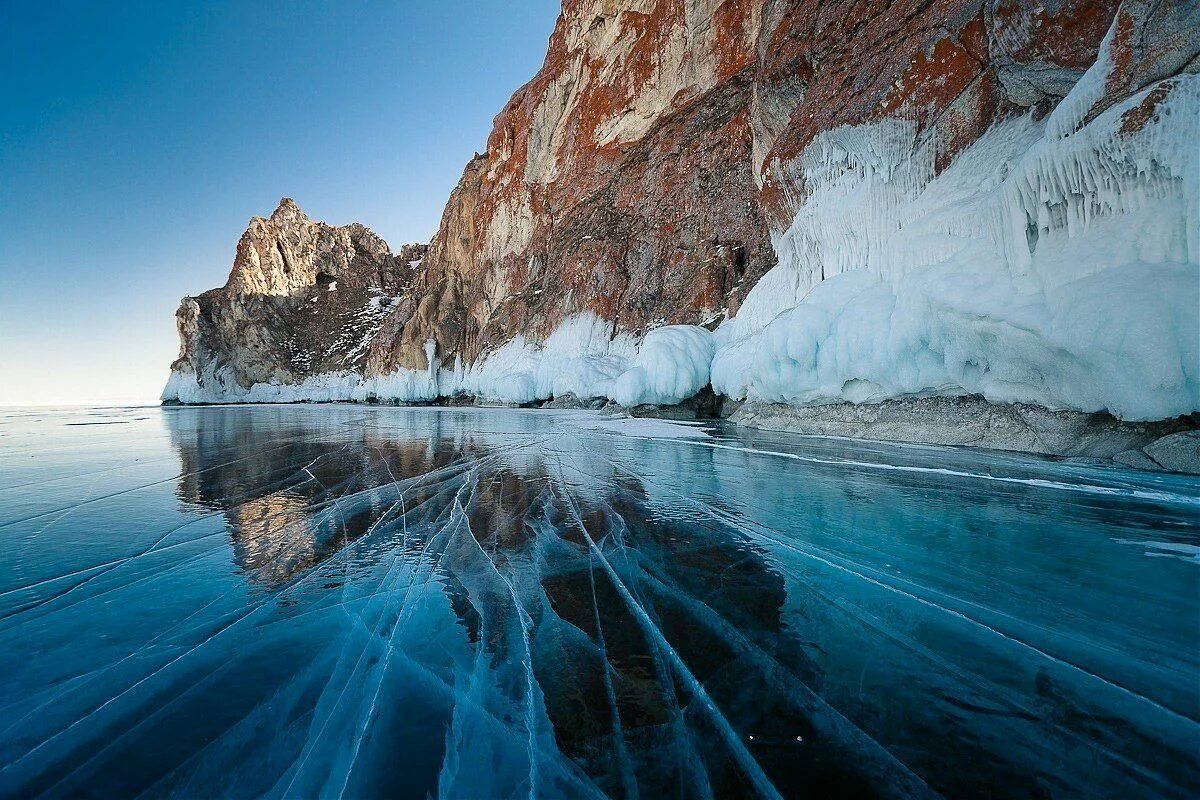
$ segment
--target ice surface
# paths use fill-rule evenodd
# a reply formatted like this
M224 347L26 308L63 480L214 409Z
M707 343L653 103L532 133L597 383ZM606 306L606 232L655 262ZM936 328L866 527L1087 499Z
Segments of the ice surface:
M1200 601L1197 597L1200 482L1187 478L931 448L801 439L574 412L403 408L333 405L145 409L0 415L0 792L0 796L577 797L1194 797L1200 790Z
M1106 69L1103 58L1044 123L1021 117L996 126L935 177L936 143L918 143L912 124L896 120L832 130L817 137L804 153L800 165L809 195L789 230L775 241L781 262L751 291L736 317L720 326L712 372L713 388L734 397L804 404L846 400L856 402L926 394L978 393L998 403L1018 401L1085 411L1107 410L1129 420L1168 418L1200 409L1200 109L1200 76L1184 75L1156 85L1082 124ZM1142 129L1130 131L1126 113L1170 88Z

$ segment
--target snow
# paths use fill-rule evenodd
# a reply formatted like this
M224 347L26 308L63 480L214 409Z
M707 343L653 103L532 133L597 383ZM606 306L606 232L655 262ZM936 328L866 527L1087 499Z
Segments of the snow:
M712 373L714 390L739 398L805 404L841 401L870 402L905 395L980 393L994 402L1030 402L1053 408L1111 412L1129 420L1168 418L1200 409L1200 237L1197 233L1197 110L1200 106L1200 77L1184 75L1157 110L1157 121L1134 133L1121 134L1122 115L1155 87L1115 106L1077 130L1070 108L1090 103L1087 97L1064 99L1062 114L1040 123L1026 116L1000 124L933 178L931 146L917 147L911 124L893 120L873 125L841 128L816 138L799 162L810 196L787 231L774 241L781 261L750 293L737 316L719 327ZM1090 76L1076 86L1081 93L1093 92Z
M606 397L630 406L642 403L671 404L686 399L708 384L713 349L711 332L695 326L666 326L652 330L640 341L630 333L616 333L614 324L588 311L568 317L539 345L520 334L467 369L456 356L453 370L439 366L435 341L425 342L426 370L401 369L389 374L365 379L350 370L316 375L296 385L256 384L247 390L237 384L229 370L214 370L200 381L191 373L172 372L162 399L191 403L251 402L255 403L322 402L378 400L427 401L464 392L490 401L523 404L572 393L580 397Z

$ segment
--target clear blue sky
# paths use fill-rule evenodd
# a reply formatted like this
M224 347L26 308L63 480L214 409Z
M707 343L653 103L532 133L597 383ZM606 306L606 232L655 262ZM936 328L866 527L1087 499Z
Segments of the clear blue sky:
M173 317L180 298L224 283L238 239L251 215L269 215L281 196L292 196L311 217L339 225L360 220L393 245L431 238L444 203L471 154L484 149L493 118L514 91L540 68L559 0L414 0L298 2L225 2L0 0L0 404L154 400L178 349Z

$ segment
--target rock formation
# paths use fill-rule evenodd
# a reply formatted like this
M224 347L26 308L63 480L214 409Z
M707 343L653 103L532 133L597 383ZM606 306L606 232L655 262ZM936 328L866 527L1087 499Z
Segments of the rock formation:
M990 401L1110 413L1127 420L1164 419L1200 408L1200 322L1195 300L1200 289L1200 240L1197 236L1200 7L1186 2L1117 4L1064 2L1036 8L997 2L951 14L953 4L925 4L905 18L902 3L888 4L878 16L831 16L819 44L846 43L820 55L802 102L765 154L763 199L780 263L748 296L737 317L721 328L712 370L713 388L733 397L800 405L873 402L932 394L980 394Z
M1200 9L1189 0L975 0L810 3L797 0L565 0L542 69L498 114L485 151L469 161L419 269L417 249L397 257L364 227L333 228L307 220L289 200L245 233L227 287L185 301L178 315L184 348L165 396L170 399L423 399L463 392L516 403L572 393L633 403L675 401L708 383L734 398L805 405L965 394L1146 421L1200 410L1196 298L1200 285L1200 235L1197 230Z
M384 241L359 223L337 228L310 220L291 199L284 198L270 218L254 217L238 244L233 266L226 286L183 299L176 318L182 347L165 394L184 402L215 402L245 399L246 391L256 384L293 385L317 375L364 369L368 343L400 297L409 296L427 249L425 245L407 245L395 256Z
M750 2L566 2L540 73L516 93L496 119L486 153L473 158L447 206L441 227L432 243L423 285L405 309L392 318L372 348L370 367L376 373L423 366L423 345L431 337L442 354L457 353L469 364L520 332L543 341L570 315L590 310L622 331L639 333L660 324L713 322L721 318L775 261L758 201L751 122L756 31Z

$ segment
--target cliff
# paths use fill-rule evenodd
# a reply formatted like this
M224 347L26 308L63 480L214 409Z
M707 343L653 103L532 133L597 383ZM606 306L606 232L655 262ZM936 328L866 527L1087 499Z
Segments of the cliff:
M163 398L188 402L219 402L253 399L252 386L294 386L316 376L361 371L366 365L368 343L400 297L410 295L427 247L413 244L394 255L384 241L359 223L337 228L310 220L291 199L284 198L270 218L253 217L239 244L226 286L184 299L176 315L181 349Z
M485 152L469 161L419 269L410 269L362 226L333 228L309 221L290 203L246 231L227 287L185 301L179 316L183 347L166 399L425 399L462 392L510 403L564 395L607 396L625 404L676 402L708 384L732 398L801 405L963 394L1148 421L1200 410L1198 174L1200 11L1193 2L961 0L812 3L782 0L566 0L540 71L498 114Z

